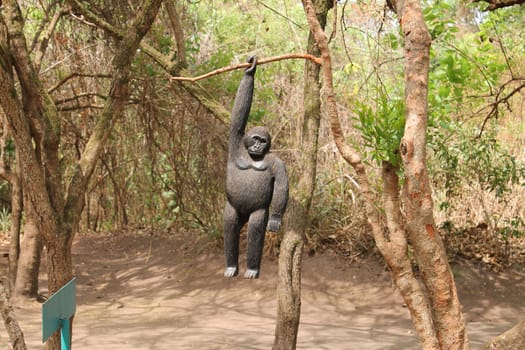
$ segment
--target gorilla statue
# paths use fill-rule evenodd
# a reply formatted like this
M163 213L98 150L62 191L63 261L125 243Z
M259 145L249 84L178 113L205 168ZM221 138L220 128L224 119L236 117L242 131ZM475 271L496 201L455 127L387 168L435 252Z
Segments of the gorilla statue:
M247 262L247 270L243 276L250 279L258 278L259 274L266 230L275 232L279 231L288 200L288 180L285 165L276 155L270 152L271 138L267 128L259 126L252 128L245 135L245 130L252 102L257 61L255 57L250 57L248 61L251 65L245 70L236 95L231 118L226 186L227 202L224 211L224 248L226 263L225 277L233 277L238 275L239 243L240 230L244 224L248 223Z

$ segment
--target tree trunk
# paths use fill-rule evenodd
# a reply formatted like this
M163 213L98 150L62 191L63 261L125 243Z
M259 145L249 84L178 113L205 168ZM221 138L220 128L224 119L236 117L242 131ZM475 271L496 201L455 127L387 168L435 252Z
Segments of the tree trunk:
M15 171L12 178L11 184L12 188L11 197L11 221L10 238L9 261L9 289L10 293L13 293L15 286L18 268L20 249L20 231L23 206L23 194L20 176L21 176L19 160L16 160Z
M398 202L399 184L395 171L384 165L383 176L385 191L384 203L389 231L388 235L384 234L380 217L374 205L376 201L368 183L365 167L358 153L347 144L339 120L333 87L331 60L327 38L315 17L311 0L302 0L309 25L321 50L328 113L330 118L331 131L338 149L345 160L353 167L364 198L366 211L376 243L392 271L394 279L410 309L412 318L424 349L466 349L468 345L464 330L464 325L453 279L446 259L441 259L445 252L442 245L436 245L432 251L440 258L436 263L423 254L425 245L419 241L416 220L427 219L432 207L417 206L415 202L409 202L413 211L408 214L408 232L413 244L418 263L423 261L421 270L430 302L431 308L413 273L407 257L407 240ZM430 39L417 0L410 0L398 3L399 14L406 39L406 65L405 74L408 114L404 140L409 142L401 145L401 152L404 156L405 166L409 166L406 183L418 178L414 174L415 167L411 157L406 157L407 153L403 146L410 144L412 153L416 148L420 158L416 158L421 166L415 174L421 175L425 165L424 153L425 147L428 62ZM409 200L423 197L427 205L432 203L431 192L416 192L409 184ZM424 225L425 231L434 238L434 226ZM414 136L414 130L419 138L416 147L407 140ZM414 128L414 121L425 121L419 124L419 128ZM429 189L428 176L425 171L427 185L425 189ZM436 292L436 287L442 289ZM450 293L440 293L446 290Z
M441 349L449 350L458 349L468 349L468 341L465 330L465 325L451 269L449 265L444 247L435 227L433 212L433 202L429 178L426 166L426 137L428 114L428 79L431 38L425 23L419 0L401 0L393 3L399 18L405 39L405 82L406 120L404 136L401 141L400 148L405 174L405 196L404 200L409 238L432 306L434 324Z
M11 344L13 350L25 350L27 349L24 338L23 333L18 323L14 314L14 311L10 303L7 292L2 282L0 280L0 312L4 321L5 327L9 336Z
M413 323L421 343L422 350L431 350L440 348L436 333L434 329L432 315L428 299L421 287L413 271L411 262L408 255L408 250L407 235L403 223L403 217L399 197L400 190L399 185L400 181L397 173L399 169L384 161L382 168L383 190L383 201L387 226L389 234L389 239L384 238L380 232L375 232L374 237L382 237L376 240L377 246L391 270L393 279L401 294L410 312Z
M186 66L186 54L185 45L184 28L181 21L181 18L177 9L177 3L170 1L165 1L164 5L167 11L168 15L175 39L177 48L176 55L176 60L179 64L182 67Z
M304 114L301 142L302 153L297 157L300 165L299 181L295 190L293 187L288 206L284 230L284 236L280 246L279 255L279 276L277 290L278 307L273 350L292 350L296 348L297 336L300 319L301 295L301 271L304 240L304 233L309 224L309 212L315 187L321 102L319 77L320 73L320 68L318 64L307 60L305 63ZM330 0L316 0L316 7L317 18L324 28L328 12L334 2ZM319 56L319 50L316 45L313 35L309 33L307 53L315 56Z
M307 214L304 210L304 206L293 197L291 197L288 204L286 219L283 231L284 235L280 246L279 255L279 267L277 293L277 301L278 305L273 350L292 350L296 348L297 336L299 325L301 301L301 270L304 241L304 231Z
M503 333L484 345L482 350L520 350L525 349L525 321L522 321L509 330Z
M73 278L73 270L71 249L73 238L72 232L63 232L56 234L48 232L42 234L53 235L55 239L47 240L46 249L48 280L50 294L53 293ZM45 350L60 350L61 348L60 332L55 332L46 342ZM70 333L72 336L72 328L73 322L71 319L70 328L71 326Z
M301 152L302 157L299 159L301 171L297 188L300 202L305 207L307 215L310 209L315 187L318 150L318 142L321 114L321 98L320 65L308 60L305 63L304 94L303 99L305 108L302 126ZM324 30L326 24L328 11L333 7L333 1L329 0L316 0L314 3L317 19ZM313 34L309 32L307 48L307 54L318 57L320 53Z
M41 236L36 223L35 213L31 206L26 204L26 220L24 226L24 233L21 245L21 249L18 266L17 275L13 296L15 298L34 299L38 299L38 281L40 269L41 256L43 245Z

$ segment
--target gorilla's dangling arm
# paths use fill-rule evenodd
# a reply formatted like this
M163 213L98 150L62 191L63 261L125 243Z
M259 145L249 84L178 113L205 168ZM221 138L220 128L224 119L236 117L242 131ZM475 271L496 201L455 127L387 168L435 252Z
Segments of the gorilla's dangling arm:
M244 148L242 142L252 102L254 87L254 77L256 70L257 61L255 56L251 56L248 60L252 65L246 69L237 91L232 112L231 120L229 150L229 156L231 159L235 159L239 151Z
M272 170L275 178L274 183L273 194L270 211L270 215L267 227L268 231L277 232L280 230L283 215L286 209L289 193L288 177L284 163L279 158L275 158L273 162Z

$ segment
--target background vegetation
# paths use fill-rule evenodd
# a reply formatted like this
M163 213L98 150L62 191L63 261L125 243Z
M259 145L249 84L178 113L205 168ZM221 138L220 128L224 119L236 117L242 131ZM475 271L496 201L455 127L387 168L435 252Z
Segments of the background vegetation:
M430 78L429 164L435 199L435 213L451 257L466 257L501 267L525 261L523 234L525 230L524 188L525 166L524 105L525 67L524 8L519 6L484 13L484 5L449 0L424 2L424 13L433 39ZM80 230L105 230L127 226L185 229L217 239L221 238L227 131L228 120L211 113L181 85L170 82L168 74L143 53L138 51L133 64L131 95L124 113L120 116L89 186ZM328 18L327 33L335 33L331 41L336 89L343 126L352 143L379 172L381 159L399 164L398 146L404 129L403 74L403 44L397 20L382 2L341 1ZM296 1L187 1L177 1L177 9L184 32L184 58L184 75L198 75L217 68L245 61L250 54L265 57L294 52L305 52L308 29L301 3ZM59 22L42 64L41 76L60 111L62 127L61 164L66 169L79 158L94 125L108 88L109 60L115 48L107 45L105 32L79 23L82 18ZM353 258L374 252L353 170L341 160L325 124L321 124L316 192L312 206L312 224L307 233L307 242L310 252L331 247ZM287 60L263 66L258 70L255 99L250 123L266 124L272 129L274 150L284 159L294 159L301 151L302 123L303 61ZM162 10L145 41L163 53L177 52L175 36L168 16ZM230 109L241 71L216 76L201 83L208 93ZM47 16L47 2L24 2L27 38L41 31L40 20ZM98 14L122 24L135 9L133 1L105 4L101 1ZM1 186L4 200L0 212L0 229L5 230L9 222L9 185L4 181ZM8 136L3 145L4 162L13 164L16 150ZM292 180L297 177L297 169L292 161L286 163Z

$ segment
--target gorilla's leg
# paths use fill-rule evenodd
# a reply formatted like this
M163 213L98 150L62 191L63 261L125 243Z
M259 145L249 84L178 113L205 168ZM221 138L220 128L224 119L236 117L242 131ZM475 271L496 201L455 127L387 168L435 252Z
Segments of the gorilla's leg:
M259 274L263 250L266 227L268 219L268 209L260 209L251 214L248 223L247 270L243 278L258 278Z
M239 271L238 267L239 249L239 242L240 230L243 223L234 207L227 201L224 213L224 250L226 261L226 268L224 274L225 277L233 277L237 275Z

